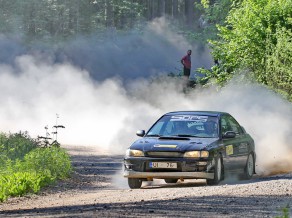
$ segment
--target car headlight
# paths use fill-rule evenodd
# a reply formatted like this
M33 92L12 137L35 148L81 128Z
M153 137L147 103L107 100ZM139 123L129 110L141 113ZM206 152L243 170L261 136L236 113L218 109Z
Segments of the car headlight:
M202 157L206 158L209 157L209 152L207 151L201 151L201 157Z
M205 157L203 158L209 157L209 152L207 151L189 151L184 153L184 157L191 158L196 158Z
M201 157L200 156L200 151L189 151L184 153L184 157L197 158Z
M144 152L140 150L136 150L128 149L126 152L126 156L135 157L139 157L144 156Z

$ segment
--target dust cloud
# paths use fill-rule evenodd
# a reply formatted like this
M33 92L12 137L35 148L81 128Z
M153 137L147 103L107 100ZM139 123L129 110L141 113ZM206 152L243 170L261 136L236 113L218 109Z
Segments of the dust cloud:
M219 91L216 87L196 89L187 94L182 93L183 82L178 78L165 76L170 69L180 68L179 60L188 48L193 48L193 64L199 66L201 62L208 66L212 62L206 50L196 50L196 46L187 44L183 37L169 30L165 20L157 20L146 27L146 33L139 37L135 34L120 37L114 42L108 41L102 45L91 45L90 40L80 39L70 42L64 51L55 53L26 50L13 44L5 50L7 54L2 55L0 67L0 130L6 132L28 131L31 136L44 135L46 125L52 128L56 121L56 114L60 114L57 123L67 127L59 131L58 140L63 144L74 146L93 146L114 154L123 153L137 137L134 132L139 129L147 129L164 113L177 110L216 110L229 112L242 124L255 140L257 156L257 174L262 175L292 171L292 122L292 105L264 87L256 84L243 85L235 80Z

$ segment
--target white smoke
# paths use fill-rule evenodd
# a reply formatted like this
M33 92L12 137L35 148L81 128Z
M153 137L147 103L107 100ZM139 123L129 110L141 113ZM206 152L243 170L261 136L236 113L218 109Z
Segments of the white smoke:
M44 128L47 124L51 128L56 122L56 114L59 114L58 123L63 125L67 128L59 130L58 139L62 144L85 146L95 146L110 152L121 153L136 139L135 132L139 129L147 129L164 113L177 110L215 110L229 112L242 124L255 140L257 156L257 171L261 174L292 171L292 147L291 143L292 115L292 108L291 103L285 101L280 97L264 87L254 84L244 85L233 81L223 89L219 91L215 88L196 89L188 94L182 93L182 80L166 77L160 77L160 79L137 79L125 82L117 77L110 77L102 81L93 80L88 71L76 66L72 61L55 63L52 58L39 57L35 54L22 54L15 57L13 63L0 64L0 98L1 102L0 113L0 130L6 132L28 131L32 137L45 134ZM170 32L161 32L154 21L152 29L160 37L165 36L165 40L179 47L185 51L189 48L181 48L186 45L182 42L184 38ZM118 75L120 65L115 65L115 69ZM158 56L160 62L164 62L164 56ZM166 45L161 45L157 50L164 49ZM151 40L151 34L143 39ZM138 55L145 55L141 51ZM167 29L161 24L161 28ZM146 53L146 57L152 55Z

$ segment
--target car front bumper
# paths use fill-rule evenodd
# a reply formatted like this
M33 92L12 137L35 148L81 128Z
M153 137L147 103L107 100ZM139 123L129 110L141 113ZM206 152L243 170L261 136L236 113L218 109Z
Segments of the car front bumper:
M137 178L146 180L159 179L193 179L214 179L214 169L213 171L214 163L213 159L199 159L177 158L160 158L138 157L140 158L134 157L129 158L124 158L124 177L129 178ZM153 168L149 167L150 162L171 162L177 164L177 168L173 169L169 169Z
M165 179L169 178L184 179L214 179L214 173L204 172L147 172L129 171L125 170L124 173L124 177L129 178L137 178L151 180L154 178L157 179Z

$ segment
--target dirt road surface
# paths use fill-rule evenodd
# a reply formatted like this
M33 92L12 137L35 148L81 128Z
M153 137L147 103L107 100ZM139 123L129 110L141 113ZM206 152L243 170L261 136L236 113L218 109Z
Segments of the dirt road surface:
M283 209L289 205L290 217L292 217L292 173L263 177L255 176L251 181L237 181L230 179L217 186L207 186L204 180L191 180L169 185L160 180L156 180L152 183L143 183L142 189L130 190L127 185L127 180L122 177L122 155L110 155L91 147L66 147L71 155L75 171L72 178L47 188L37 195L30 195L23 197L9 199L6 203L0 204L0 217L268 217L283 216Z

